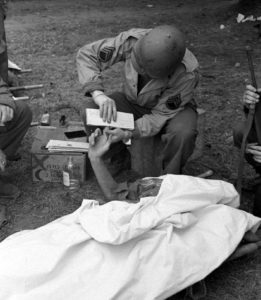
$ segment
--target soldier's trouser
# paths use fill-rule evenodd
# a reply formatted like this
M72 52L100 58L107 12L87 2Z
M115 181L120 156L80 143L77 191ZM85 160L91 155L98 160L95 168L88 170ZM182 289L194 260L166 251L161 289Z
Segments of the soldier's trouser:
M241 147L242 139L243 141L244 130L246 126L246 122L244 121L240 122L233 128L233 137L235 146L239 148ZM261 176L261 163L256 162L253 158L252 154L247 154L246 152L245 157L249 164L251 164L258 174L259 173ZM257 138L256 133L254 129L251 129L247 139L247 143L253 143L257 142Z
M193 152L197 135L197 119L198 117L197 112L194 106L187 104L184 109L184 110L180 112L171 119L167 123L163 128L161 132L161 138L164 143L163 156L163 170L164 174L180 174L184 165Z
M235 126L233 130L233 134L234 142L235 146L239 147L240 149L242 141L245 127L246 127L246 122L241 122ZM261 217L261 185L259 185L255 187L255 194L253 210L253 214L257 216ZM245 157L249 164L251 164L255 170L260 176L261 174L261 163L256 162L253 158L252 154L245 154ZM254 129L251 129L251 130L248 136L247 142L249 143L253 143L257 142L257 138L256 133Z
M16 107L14 110L14 115L13 119L5 124L5 126L0 126L0 149L4 151L8 158L12 157L16 152L26 132L30 125L32 119L32 115L31 111L28 106L24 103L20 102L16 102ZM0 56L0 75L3 80L8 84L8 59L6 43L1 43ZM1 3L0 8L0 37L2 41L6 42L4 23L5 14L4 7Z
M3 150L7 157L12 157L16 152L21 143L21 142L29 127L32 119L32 113L29 107L25 103L18 101L20 102L16 102L16 107L14 111L14 115L13 119L5 124L5 126L0 126L0 149Z
M178 174L181 173L181 169L185 164L187 160L192 153L194 149L197 132L197 114L196 109L192 106L188 105L180 112L170 120L169 120L160 133L164 146L162 153L163 161L162 161L164 173ZM145 114L150 114L150 109L132 103L127 100L124 94L120 93L114 93L108 96L116 101L117 111L133 113L135 121L140 118ZM97 108L96 104L90 101L83 106L90 108ZM118 142L118 145L114 145L112 152L116 153L120 146ZM86 130L88 136L93 130L93 128L86 126ZM85 125L86 125L86 119L85 109L84 109L83 117Z

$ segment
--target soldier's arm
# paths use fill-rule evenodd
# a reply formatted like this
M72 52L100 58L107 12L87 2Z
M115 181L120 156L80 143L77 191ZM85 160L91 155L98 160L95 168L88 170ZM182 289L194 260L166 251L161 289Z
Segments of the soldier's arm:
M6 113L14 110L15 108L15 103L12 98L12 96L8 89L7 83L8 79L8 62L7 49L5 33L4 19L6 14L5 9L4 3L1 3L0 6L0 116L0 124L1 122L6 120L6 116ZM8 118L7 119L10 119L10 115Z
M198 74L196 71L190 72L184 72L183 70L175 80L164 92L161 96L157 105L152 109L150 114L146 114L135 122L135 131L133 135L137 137L143 137L156 135L160 131L167 121L171 119L188 103L193 99L195 88L198 82Z
M0 105L3 105L8 106L14 109L15 109L15 102L12 97L12 95L9 90L7 85L0 76Z
M124 61L131 51L134 44L138 38L145 34L149 30L145 29L134 29L122 32L115 37L103 39L86 45L79 50L77 54L76 60L79 80L84 89L84 94L87 96L91 96L91 93L95 91L104 91L104 88L102 78L102 71L103 71L109 68L113 65L121 61Z
M84 94L89 97L93 91L104 91L102 76L102 72L110 67L115 64L125 59L126 45L125 46L126 39L125 35L122 33L117 36L118 37L104 39L88 44L83 47L79 50L76 58L79 80L84 90Z
M6 84L0 76L0 126L5 126L5 121L10 121L13 117L15 107L15 103L10 93ZM0 170L3 171L5 170L6 162L6 156L4 152L0 149Z

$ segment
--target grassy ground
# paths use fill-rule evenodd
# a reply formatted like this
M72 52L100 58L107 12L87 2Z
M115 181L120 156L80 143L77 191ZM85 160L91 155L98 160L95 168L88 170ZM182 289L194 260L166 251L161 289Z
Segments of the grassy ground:
M191 174L197 174L211 168L215 172L213 177L234 182L237 174L238 151L232 145L232 126L243 117L240 100L246 81L250 79L244 47L249 44L253 47L256 71L259 83L261 74L260 53L261 44L256 30L251 22L237 24L236 17L239 11L235 1L223 0L219 1L207 0L189 1L173 0L150 1L136 0L77 0L71 1L53 0L35 1L10 1L6 30L10 59L25 69L32 68L33 74L24 74L21 79L24 83L31 84L44 83L44 88L40 91L29 92L31 99L29 104L34 114L34 121L38 121L45 110L50 109L52 120L58 119L61 114L66 114L70 120L81 120L76 110L65 108L57 111L57 108L69 105L77 107L80 101L84 101L78 81L75 60L77 49L87 43L105 37L114 35L121 31L134 27L144 27L148 28L165 23L175 23L186 33L188 46L200 60L201 82L197 92L197 98L200 106L206 110L205 138L206 146L202 158L187 165L184 171ZM22 190L23 194L16 203L9 203L8 207L10 223L0 231L0 240L11 234L20 230L35 228L72 211L79 207L82 198L101 198L102 194L94 177L90 176L81 189L79 201L72 201L65 196L65 192L61 184L43 183L33 183L31 179L30 155L29 150L35 134L35 128L30 128L20 151L23 155L22 160L9 165L6 176ZM208 295L206 299L229 299L256 300L261 298L261 256L260 252L252 256L225 264L207 278ZM121 78L117 72L120 66L105 74L107 91L117 90ZM252 208L252 193L245 193L241 207L249 212ZM255 175L251 167L246 167L245 186L249 187ZM261 9L253 11L241 11L250 14L261 15ZM220 29L221 24L225 25L224 29Z

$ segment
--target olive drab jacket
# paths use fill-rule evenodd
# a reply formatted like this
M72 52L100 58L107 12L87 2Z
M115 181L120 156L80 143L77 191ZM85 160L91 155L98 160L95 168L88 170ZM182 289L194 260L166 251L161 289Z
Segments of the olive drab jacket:
M198 66L198 62L194 55L187 48L182 63L175 71L172 75L157 79L151 79L138 93L138 75L133 66L131 60L131 51L137 40L152 29L132 29L121 33L117 37L103 39L86 45L79 50L77 56L77 66L80 83L83 85L85 95L88 96L95 90L99 90L104 91L101 73L115 64L119 62L124 62L124 80L123 91L129 101L151 109L151 114L146 114L135 122L135 131L138 131L140 137L152 136L158 133L168 120L172 118L189 102L193 99L193 93L198 81L198 75L197 70Z
M5 33L4 21L5 15L5 9L4 5L5 3L7 1L2 1L4 4L0 2L0 105L5 105L10 107L15 110L15 102L12 98L12 96L8 89L7 83L8 77L8 64L7 49Z

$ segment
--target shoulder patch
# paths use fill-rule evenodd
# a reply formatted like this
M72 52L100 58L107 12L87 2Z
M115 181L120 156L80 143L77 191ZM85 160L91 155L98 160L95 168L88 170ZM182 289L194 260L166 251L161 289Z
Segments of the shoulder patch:
M172 96L168 97L167 102L166 100L166 105L168 109L173 110L177 109L180 106L181 102L181 95L179 92L179 94Z
M107 46L107 47L102 48L99 53L99 59L103 62L108 62L111 58L115 49L116 48L112 47Z

